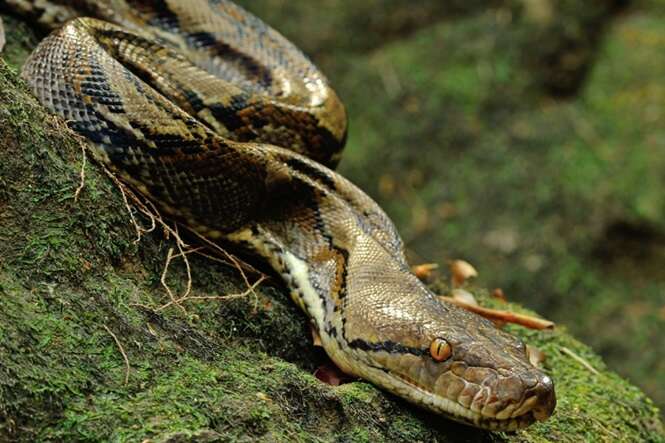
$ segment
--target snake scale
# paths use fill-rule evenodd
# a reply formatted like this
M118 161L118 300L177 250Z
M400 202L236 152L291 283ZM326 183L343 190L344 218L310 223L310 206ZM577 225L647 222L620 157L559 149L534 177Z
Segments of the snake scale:
M389 218L371 198L333 170L345 141L347 120L344 107L324 76L293 44L247 11L225 0L120 0L88 1L4 0L12 9L56 30L40 44L23 67L23 75L40 102L94 144L94 155L158 205L164 212L210 239L223 239L240 249L263 257L285 281L293 299L309 318L327 354L344 371L364 379L419 406L472 426L496 430L513 430L550 417L555 407L553 380L529 363L523 342L493 326L489 321L450 304L441 303L409 270L398 233Z

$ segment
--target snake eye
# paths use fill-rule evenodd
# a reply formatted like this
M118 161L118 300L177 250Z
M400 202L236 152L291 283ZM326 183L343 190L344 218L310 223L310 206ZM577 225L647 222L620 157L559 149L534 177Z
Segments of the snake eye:
M438 362L441 362L449 358L452 353L452 348L448 342L444 339L440 338L435 338L432 342L430 346L430 354L433 359Z

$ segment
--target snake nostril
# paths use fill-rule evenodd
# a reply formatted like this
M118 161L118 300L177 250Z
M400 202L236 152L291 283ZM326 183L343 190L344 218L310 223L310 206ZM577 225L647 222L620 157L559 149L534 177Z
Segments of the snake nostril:
M540 379L539 382L534 391L537 398L536 404L532 410L533 415L535 419L541 421L545 420L551 416L556 406L556 400L554 384L551 378L544 374Z

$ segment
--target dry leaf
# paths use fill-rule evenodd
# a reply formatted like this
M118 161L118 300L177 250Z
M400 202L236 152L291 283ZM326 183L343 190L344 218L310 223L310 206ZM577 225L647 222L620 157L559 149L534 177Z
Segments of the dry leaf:
M500 288L496 288L492 291L491 295L492 297L497 299L503 302L507 302L507 298L505 295L504 291Z
M313 344L316 347L323 347L322 342L320 336L318 332L313 324L310 324L310 330L312 338Z
M464 284L465 281L471 278L479 276L476 270L470 263L463 260L455 260L450 263L449 267L452 275L452 283L454 287L458 287Z
M526 349L527 355L530 362L534 367L541 367L541 364L545 361L546 357L542 351L536 347L527 344Z
M421 280L426 280L432 276L434 270L438 269L438 264L434 263L423 263L425 264L416 265L412 267L412 272Z

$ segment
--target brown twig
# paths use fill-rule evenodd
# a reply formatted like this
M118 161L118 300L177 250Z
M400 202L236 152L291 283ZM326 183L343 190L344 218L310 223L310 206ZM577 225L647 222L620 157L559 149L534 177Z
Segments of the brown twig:
M230 294L222 296L191 296L191 295L174 300L156 309L156 311L160 311L174 304L180 306L184 302L188 301L201 300L229 300L239 298L247 297L251 293L258 297L254 291L258 285L266 279L266 276L261 276L258 280L248 287L248 289L241 293Z
M208 239L196 231L192 229L187 227L188 230L213 249L221 253L230 260L239 272L246 285L251 288L251 286L244 270L245 268L251 272L257 273L261 276L265 275L252 267L245 263L240 261L234 256L230 254L223 248L217 244Z
M144 200L138 197L133 191L129 189L108 169L104 168L105 171L118 187L137 234L136 242L140 241L142 235L153 231L158 223L162 226L167 237L171 235L174 239L179 253L176 255L173 254L173 248L169 248L165 265L160 280L171 300L170 304L177 299L168 285L166 281L169 266L173 258L181 256L185 264L187 275L187 280L185 293L183 297L188 296L191 291L192 285L192 280L191 267L187 256L187 251L188 245L182 240L176 227L172 227L164 221L156 207L148 200ZM150 220L151 224L147 229L138 223L130 206L129 201L131 200L135 204L139 211L145 215ZM183 306L177 305L185 315L187 313Z
M85 172L87 161L86 146L83 142L79 141L81 149L82 155L82 163L80 173L80 183L74 194L74 201L77 202L80 194L85 186L85 178L86 180Z
M235 268L235 265L231 262L222 259L214 255L208 254L204 252L201 252L206 248L204 247L198 247L200 248L193 249L188 252L194 253L215 262L222 264L226 266L233 267Z
M102 167L119 189L137 235L135 242L140 241L141 236L154 230L157 224L163 227L166 238L172 235L179 253L174 255L173 247L169 249L166 262L161 276L160 281L169 296L170 301L157 309L162 310L169 306L176 304L186 314L186 309L180 305L185 300L191 299L192 279L191 267L187 255L193 252L212 258L213 257L200 252L200 248L191 249L181 238L177 226L174 222L174 228L165 222L155 205L148 198L141 198L125 185L107 167ZM257 284L264 280L266 276L227 252L224 248L206 238L196 231L186 226L185 227L203 242L214 250L219 252L230 261L229 265L234 266L239 272L248 289L258 299L257 295L254 291ZM172 260L181 256L185 264L187 276L187 282L184 294L179 297L175 296L166 281L169 266ZM146 228L138 224L130 205L130 201L136 205L137 209L149 219L151 223L150 227ZM244 269L260 275L260 279L251 285ZM202 299L198 297L192 299Z
M172 304L176 304L177 308L178 307L186 316L187 312L184 307L177 303L177 300L170 287L166 282L166 278L170 264L173 258L173 249L174 248L170 247L167 253L167 258L161 275L160 282L167 293L171 301L162 307L169 306Z
M601 375L589 362L578 355L568 348L561 345L560 350L561 352L569 356L579 363L588 370L595 375Z
M171 230L170 226L166 225L161 218L158 213L151 212L141 200L123 183L116 176L109 168L103 167L104 172L111 178L119 190L132 223L136 232L136 239L134 243L140 242L143 235L155 230L156 222L159 221L167 230ZM145 228L139 224L129 203L130 198L136 206L150 221L150 228Z
M124 384L126 385L128 384L130 369L130 365L129 360L126 354L122 345L117 337L106 325L102 325L105 330L111 335L120 351L124 360L125 366L125 377Z
M471 304L449 297L441 296L440 299L444 301L458 306L480 315L491 320L500 321L516 324L532 329L536 329L540 330L545 329L554 329L555 323L550 321L531 316L515 313L510 311L487 308Z
M180 238L178 230L178 226L176 223L174 228L176 241L176 245L178 249L179 253L176 257L182 257L185 265L187 278L186 287L185 293L183 294L182 298L186 298L191 292L192 286L192 280L191 267L188 259L187 259L184 247L188 247Z
M81 150L82 157L81 162L81 168L79 174L80 180L79 185L75 191L73 197L74 201L77 202L80 195L85 186L86 176L85 172L87 164L87 153L90 146L88 140L84 137L71 129L69 124L74 122L71 120L64 120L54 115L48 117L53 125L58 129L68 131L70 136L77 142ZM94 151L91 152L94 158Z

